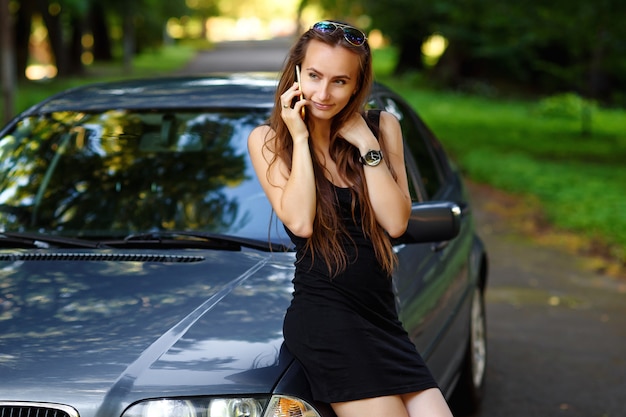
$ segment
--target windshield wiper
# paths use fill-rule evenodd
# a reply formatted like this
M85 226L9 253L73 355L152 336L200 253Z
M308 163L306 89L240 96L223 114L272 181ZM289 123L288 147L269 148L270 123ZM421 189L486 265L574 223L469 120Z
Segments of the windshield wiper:
M81 239L36 233L20 232L0 232L0 246L10 247L33 248L46 249L52 247L75 248L100 248L104 247L102 244Z
M131 234L120 240L108 240L102 243L108 247L144 248L156 246L160 247L183 248L196 248L205 249L208 247L213 249L237 251L244 247L265 251L285 252L291 249L286 245L235 236L205 232L183 231L160 231L147 233Z

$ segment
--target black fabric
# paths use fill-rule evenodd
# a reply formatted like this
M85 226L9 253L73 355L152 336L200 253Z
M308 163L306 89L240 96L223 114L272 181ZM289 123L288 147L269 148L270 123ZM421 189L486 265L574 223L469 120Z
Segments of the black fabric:
M379 123L381 110L375 109L371 109L373 110L368 110L366 113L366 121L374 134L378 139L379 135Z
M420 391L437 385L398 319L391 280L377 262L372 244L364 235L358 220L354 222L351 215L351 194L350 189L335 187L337 197L337 204L353 242L346 239L344 243L351 262L343 273L330 279L326 264L318 257L314 259L305 249L306 239L299 238L286 229L297 249L297 256L293 300L286 314L283 330L286 346L302 364L310 384L314 399L329 403Z

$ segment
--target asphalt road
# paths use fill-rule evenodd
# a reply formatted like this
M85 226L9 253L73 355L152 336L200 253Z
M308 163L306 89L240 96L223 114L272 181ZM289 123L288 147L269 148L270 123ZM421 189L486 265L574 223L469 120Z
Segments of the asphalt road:
M181 72L189 74L200 74L208 72L227 72L231 71L240 72L249 71L272 72L280 70L293 39L285 38L266 41L235 41L219 43L213 50L199 53L194 60L189 63Z
M490 257L490 280L487 293L488 349L487 387L482 410L475 417L542 417L557 416L580 417L626 417L626 281L599 275L585 265L587 260L557 248L537 244L528 238L512 231L504 217L500 216L507 208L491 189L471 185L473 204L479 233L486 243Z
M556 248L540 245L514 231L500 213L505 212L507 208L491 189L472 185L473 206L479 233L485 241L490 255L490 280L487 293L488 349L487 387L482 410L474 417L626 417L626 282L599 275L583 266L585 260ZM289 47L289 39L267 42L232 42L221 44L213 51L201 53L182 73L201 73L219 71L276 71L280 69Z

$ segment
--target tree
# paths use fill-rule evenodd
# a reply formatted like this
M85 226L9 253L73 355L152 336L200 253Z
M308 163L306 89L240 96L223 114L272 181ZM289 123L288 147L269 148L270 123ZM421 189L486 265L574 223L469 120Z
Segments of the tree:
M2 55L0 57L0 71L1 79L0 84L2 88L3 112L3 120L5 124L12 118L15 110L14 100L16 93L16 76L15 59L13 39L13 30L12 17L10 13L9 4L9 0L0 0L0 47Z
M441 33L448 41L448 47L435 68L428 75L445 86L456 87L467 84L467 80L482 80L487 83L504 86L520 85L531 91L547 93L573 90L588 97L607 100L620 99L619 92L626 88L626 45L623 41L626 37L626 3L621 0L601 0L591 3L580 0L557 0L547 3L542 0L529 0L525 2L504 2L493 0L439 0L435 2L420 0L364 0L365 12L372 17L373 26L382 30L398 50L399 58L395 72L400 73L410 70L424 70L420 48L426 38L435 33ZM626 95L621 94L622 104L626 104Z
M13 40L15 46L14 50L15 54L17 77L19 79L24 79L29 55L29 42L31 31L33 16L35 12L36 6L35 0L20 0L15 19Z
M83 72L83 65L81 60L82 50L82 44L83 24L89 8L89 3L82 0L57 0L52 3L46 0L37 0L36 5L36 10L42 17L46 25L48 32L48 36L54 57L58 75L62 77L64 76L80 74ZM69 39L67 35L69 32Z
M611 99L613 90L623 90L626 85L624 74L626 67L623 57L626 52L624 41L626 37L626 28L623 23L626 16L626 4L619 0L598 0L592 3L580 1L573 5L563 0L556 0L546 5L541 4L536 7L538 27L543 27L542 38L551 48L560 50L561 54L558 61L544 53L534 59L535 69L546 75L547 79L556 81L559 86L576 90L580 94L593 99Z
M109 31L105 9L102 3L98 2L92 2L87 19L93 38L93 53L95 61L109 61L113 60L112 43L111 37Z
M385 1L375 0L365 0L364 4L365 10L372 18L373 26L382 30L389 38L398 51L398 61L394 72L398 74L413 70L420 70L424 69L421 50L421 46L430 35L437 31L436 23L438 19L438 10L433 6L433 2L422 0L389 0Z
M162 45L164 27L169 17L181 15L189 11L184 2L175 2L156 0L92 0L98 2L113 16L112 20L122 28L123 35L122 44L124 67L127 73L132 72L132 60L136 52L146 47L158 46Z
M19 77L24 77L29 58L29 41L32 30L32 22L35 15L41 16L45 24L58 76L76 75L83 72L82 56L83 52L83 36L87 33L92 34L94 39L93 51L95 59L110 60L113 56L112 51L113 47L108 28L114 25L123 28L123 39L124 61L128 70L134 54L144 46L159 46L162 42L165 23L170 16L183 14L188 10L183 2L166 2L155 0L14 0L18 10L14 30L13 42Z

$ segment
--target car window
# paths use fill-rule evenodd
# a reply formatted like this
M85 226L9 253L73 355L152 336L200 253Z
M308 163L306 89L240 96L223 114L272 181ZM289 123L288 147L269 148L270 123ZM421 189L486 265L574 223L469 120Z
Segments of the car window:
M407 177L410 195L412 202L421 202L426 200L424 193L422 190L421 182L418 177L419 171L418 171L414 160L409 149L406 145L404 150L405 156L405 162L407 174Z
M427 143L427 139L420 128L414 112L405 104L390 97L384 97L383 100L385 110L395 115L400 121L402 128L405 142L417 166L419 173L418 183L425 191L427 198L433 198L442 186L442 181L441 168L438 161Z
M121 110L112 110L100 113L58 112L43 116L28 117L20 121L14 130L0 139L0 229L6 231L31 231L83 237L110 236L125 236L133 233L164 230L194 230L248 237L266 241L268 237L271 208L256 178L247 153L247 138L250 131L267 117L266 111L198 112L136 112Z

